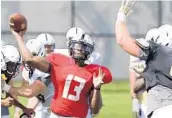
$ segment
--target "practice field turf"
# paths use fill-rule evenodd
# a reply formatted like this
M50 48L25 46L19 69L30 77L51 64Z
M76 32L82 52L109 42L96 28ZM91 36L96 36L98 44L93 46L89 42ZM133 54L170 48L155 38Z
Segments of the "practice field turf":
M116 81L110 84L106 85L105 84L102 88L103 106L103 107L100 112L99 115L96 116L96 118L131 118L132 115L131 110L131 99L129 91L129 86L128 81ZM10 118L13 118L14 110L12 106L10 109ZM20 97L20 99L24 105L27 101L27 99Z

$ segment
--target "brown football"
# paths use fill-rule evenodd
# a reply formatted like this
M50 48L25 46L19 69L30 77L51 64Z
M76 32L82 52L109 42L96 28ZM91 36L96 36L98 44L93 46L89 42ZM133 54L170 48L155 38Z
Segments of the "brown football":
M9 24L10 28L11 28L16 31L21 31L27 29L27 21L25 17L26 16L21 15L23 14L17 13L13 13L15 14L11 14L9 17Z

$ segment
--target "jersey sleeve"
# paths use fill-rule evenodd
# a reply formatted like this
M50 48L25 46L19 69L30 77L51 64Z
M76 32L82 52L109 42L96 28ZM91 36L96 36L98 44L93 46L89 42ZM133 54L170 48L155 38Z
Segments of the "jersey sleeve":
M47 61L49 61L52 67L53 65L56 66L62 66L68 64L73 63L73 60L70 58L64 55L56 53L52 53L50 54L46 57Z
M92 73L93 74L95 72L97 76L99 72L99 68L101 68L103 72L104 74L105 72L105 75L103 79L104 83L105 84L110 83L112 81L112 77L111 73L109 69L103 66L100 66L96 64L88 64L90 65L86 65L88 66L86 67L88 71Z
M100 66L102 70L105 74L105 77L103 79L104 83L108 83L112 82L112 77L111 73L109 69L103 66Z
M158 49L158 44L157 44L154 42L150 41L146 42L147 44L148 45L144 46L143 47L144 43L143 44L136 41L136 42L140 48L140 52L139 59L142 60L146 61L151 54L152 56L152 54L157 47Z

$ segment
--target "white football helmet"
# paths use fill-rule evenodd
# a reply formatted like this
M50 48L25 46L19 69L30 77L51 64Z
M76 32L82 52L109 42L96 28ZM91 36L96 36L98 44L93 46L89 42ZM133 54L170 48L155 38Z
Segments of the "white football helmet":
M160 33L160 39L158 43L162 45L167 46L172 48L172 26L167 24L166 25L162 25L162 26L158 28L160 29L158 29Z
M53 36L47 33L43 33L39 35L38 35L36 39L37 40L38 40L43 43L44 47L45 47L45 51L46 55L47 55L52 52L54 51L55 47L55 41Z
M9 75L14 77L14 76L16 73L16 71L17 73L22 62L22 58L20 53L18 49L12 45L4 45L6 46L2 46L2 58L4 58L5 64L5 66L3 66L7 69L6 70L2 69L5 71L7 71L7 75L8 73Z
M5 62L3 53L1 51L1 58L0 56L1 60L1 70L5 71L6 69L6 63Z
M166 46L172 48L172 39L168 38L161 38L158 43L164 46Z
M72 38L68 40L68 46L70 57L71 55L74 59L81 60L87 60L94 50L95 43L94 42L89 35L85 34L82 34L82 36L79 36L77 35Z
M147 33L145 38L146 40L147 41L152 41L157 43L160 37L160 34L158 29L156 28L152 28L154 29L150 29Z
M72 38L78 36L79 37L83 36L81 35L85 33L81 28L77 27L73 27L69 29L66 34L66 39L68 40Z
M36 56L44 57L45 55L45 50L44 46L39 40L35 39L30 39L26 42L26 46L33 55Z
M53 45L55 49L55 41L53 36L48 33L42 33L40 34L35 38L40 41L45 45Z
M167 24L163 25L160 27L158 29L160 33L162 38L167 37L172 39L172 26Z

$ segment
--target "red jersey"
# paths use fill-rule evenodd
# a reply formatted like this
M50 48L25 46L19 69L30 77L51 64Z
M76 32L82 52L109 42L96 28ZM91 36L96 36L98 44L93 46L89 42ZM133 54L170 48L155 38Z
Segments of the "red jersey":
M91 71L91 66L88 65L84 67L80 67L77 65L75 63L73 59L63 55L59 54L53 54L53 53L48 56L47 55L47 59L51 64L51 73L50 71L52 81L54 85L55 89L55 93L51 104L51 109L53 112L63 116L70 116L74 117L85 118L87 114L88 110L89 104L88 105L89 92L93 84L93 74Z

